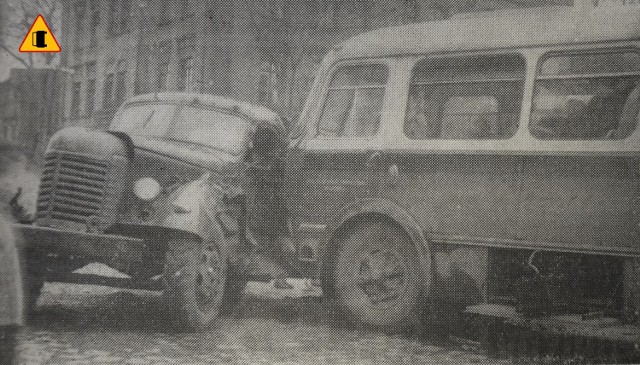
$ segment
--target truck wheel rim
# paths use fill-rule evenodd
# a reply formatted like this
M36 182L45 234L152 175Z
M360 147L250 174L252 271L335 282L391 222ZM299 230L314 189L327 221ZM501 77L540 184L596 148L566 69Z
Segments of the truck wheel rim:
M406 267L402 258L395 249L375 249L366 253L362 256L358 266L356 277L356 284L368 298L371 304L377 307L388 307L394 305L396 300L402 295L406 287Z
M198 268L196 275L196 298L199 309L204 312L214 309L220 301L224 287L222 267L220 260L220 255L216 252L212 246L207 246L204 250Z

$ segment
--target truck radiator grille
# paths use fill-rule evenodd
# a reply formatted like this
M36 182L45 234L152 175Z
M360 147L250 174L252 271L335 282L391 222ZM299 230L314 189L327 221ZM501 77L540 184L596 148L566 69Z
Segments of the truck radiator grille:
M47 153L41 179L36 212L36 218L39 225L57 226L56 222L72 222L79 223L85 226L91 221L95 224L99 224L103 213L104 204L107 200L110 162L83 155L57 151Z

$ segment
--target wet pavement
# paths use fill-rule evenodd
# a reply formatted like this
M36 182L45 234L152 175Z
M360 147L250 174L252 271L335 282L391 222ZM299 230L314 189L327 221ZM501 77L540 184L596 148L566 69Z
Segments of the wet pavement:
M349 326L336 312L331 304L323 303L314 291L308 292L298 284L294 290L274 290L269 284L251 283L234 313L221 318L213 328L199 333L179 332L167 325L166 319L160 310L160 298L157 292L125 290L96 286L47 283L36 312L19 336L18 359L21 364L211 364L224 363L255 364L369 364L392 363L459 364L475 364L496 363L496 359L488 359L474 346L450 343L446 341L430 339L423 335L390 335Z

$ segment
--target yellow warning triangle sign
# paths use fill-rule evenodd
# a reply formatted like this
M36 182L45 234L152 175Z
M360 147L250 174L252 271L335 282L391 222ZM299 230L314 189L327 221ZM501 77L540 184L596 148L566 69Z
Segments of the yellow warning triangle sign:
M60 52L61 49L57 41L50 28L44 19L42 15L38 15L31 26L24 39L19 49L20 52Z

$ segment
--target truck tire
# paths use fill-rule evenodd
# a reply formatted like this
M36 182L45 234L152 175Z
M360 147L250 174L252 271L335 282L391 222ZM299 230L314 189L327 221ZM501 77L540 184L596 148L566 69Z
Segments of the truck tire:
M419 325L423 307L422 298L422 274L418 258L418 252L406 233L398 226L385 222L363 222L349 230L342 238L334 258L331 286L339 305L350 321L392 333L407 330Z
M210 242L203 243L190 239L176 239L169 242L165 260L165 264L163 277L165 286L163 295L167 309L173 316L176 324L182 328L193 329L203 329L212 324L219 316L226 284L227 266L227 261L217 244Z

